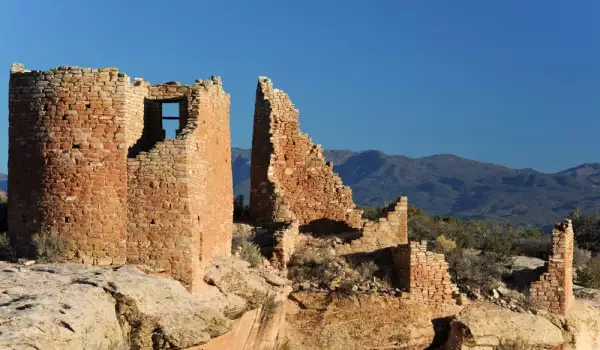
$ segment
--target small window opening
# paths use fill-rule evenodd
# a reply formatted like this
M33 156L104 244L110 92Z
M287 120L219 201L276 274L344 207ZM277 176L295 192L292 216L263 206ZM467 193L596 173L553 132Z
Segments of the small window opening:
M90 109L91 107L91 103L87 103L86 105L86 109Z
M152 219L151 222L152 225L156 224L156 223L155 219Z
M65 216L65 223L70 223L70 217L69 216Z
M180 121L180 105L178 102L170 103L162 103L162 125L164 134L164 138L169 139L174 139L179 131Z
M200 222L200 216L197 217L198 222Z
M62 120L67 120L67 115L63 115Z
M72 149L80 149L81 148L79 144L73 144L72 147Z

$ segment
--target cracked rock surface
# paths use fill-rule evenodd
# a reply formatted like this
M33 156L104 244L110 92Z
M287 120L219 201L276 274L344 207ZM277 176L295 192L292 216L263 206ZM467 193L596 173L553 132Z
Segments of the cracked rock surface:
M131 265L110 269L78 265L60 264L38 265L27 267L6 264L0 267L0 349L36 349L182 349L206 343L211 339L231 330L231 321L208 301L202 301L187 292L179 282L170 279L148 275Z

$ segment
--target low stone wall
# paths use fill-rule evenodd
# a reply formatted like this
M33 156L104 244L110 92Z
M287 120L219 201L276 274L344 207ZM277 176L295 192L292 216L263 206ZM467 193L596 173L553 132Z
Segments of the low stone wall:
M276 230L273 236L274 240L272 256L270 261L272 266L280 270L285 270L290 259L295 249L295 247L298 241L299 231L299 225L298 221L292 221L292 222L283 224L280 228Z
M412 242L399 246L393 250L393 258L401 288L408 292L406 298L417 300L421 300L438 304L456 304L455 300L458 296L458 289L451 281L447 263L443 254L438 254L428 251L426 241Z
M349 243L337 248L338 254L367 253L408 243L408 220L407 215L408 197L400 197L393 203L384 209L384 213L378 221L363 221L363 225L361 231L361 238L354 240Z
M539 280L533 283L530 288L530 293L533 304L538 307L545 309L553 313L562 314L566 314L573 300L573 256L574 234L571 220L565 220L556 224L552 234L552 252L547 267L547 272L543 273Z

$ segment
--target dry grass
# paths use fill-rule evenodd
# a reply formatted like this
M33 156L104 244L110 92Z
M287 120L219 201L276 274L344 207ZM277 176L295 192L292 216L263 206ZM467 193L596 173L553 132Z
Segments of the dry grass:
M335 296L329 297L323 306L324 299L315 295L314 306L303 297L304 308L288 317L288 323L292 329L289 333L294 335L294 343L303 349L385 349L408 348L426 348L433 337L431 320L434 316L433 311L426 305L408 302L395 297L369 296L361 298L350 298Z
M66 238L57 234L46 232L41 232L43 233L33 235L33 240L35 244L37 261L45 263L63 262L68 253L72 250L72 246Z
M235 236L232 242L232 252L233 254L237 253L241 259L248 262L252 267L256 267L261 265L263 257L261 253L260 247L256 244L252 242L252 237L246 236Z

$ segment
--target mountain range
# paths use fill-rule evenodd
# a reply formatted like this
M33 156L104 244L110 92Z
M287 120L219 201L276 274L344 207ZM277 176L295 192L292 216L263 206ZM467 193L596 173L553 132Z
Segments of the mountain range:
M513 169L503 166L471 160L448 154L443 154L419 158L391 155L375 150L356 152L344 150L326 150L323 155L334 164L334 169L340 176L345 184L352 188L355 202L362 206L379 206L401 195L408 196L409 204L424 209L429 215L447 215L465 218L506 221L525 226L548 227L552 222L562 219L577 205L581 208L582 213L597 212L600 207L600 163L589 163L552 174L544 173L531 169ZM248 198L250 161L250 150L234 148L232 154L234 192Z
M531 169L515 169L493 164L471 160L448 154L417 158L386 154L375 150L356 152L345 150L324 150L325 157L334 163L334 169L340 176L345 184L352 188L355 202L362 206L380 206L402 195L408 196L409 204L424 209L429 215L447 215L465 218L499 220L527 226L547 227L551 223L564 217L576 206L580 207L582 213L598 212L600 208L600 163L588 163L552 174L544 173ZM232 160L234 193L244 195L247 201L250 184L250 149L232 148ZM0 174L0 189L6 191L6 174Z

